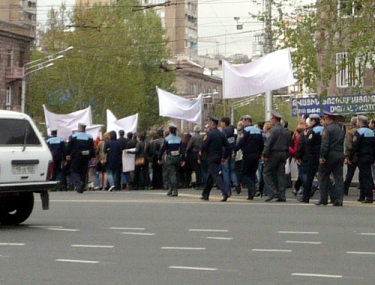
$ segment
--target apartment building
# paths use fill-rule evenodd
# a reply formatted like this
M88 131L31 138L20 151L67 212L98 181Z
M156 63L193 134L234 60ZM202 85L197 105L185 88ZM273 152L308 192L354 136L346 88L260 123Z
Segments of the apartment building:
M321 72L327 71L327 66L331 67L333 75L327 82L318 81L317 94L336 95L346 95L374 93L375 75L375 54L374 41L375 43L373 8L375 6L368 1L352 0L335 0L335 5L331 5L326 1L318 0L317 3L319 17L318 27L322 27L320 31L316 33L316 37L318 56L318 62Z
M0 109L4 109L21 111L22 77L23 79L23 67L25 63L29 62L31 53L30 49L33 43L34 38L30 36L29 28L5 22L0 21L0 98Z
M0 21L7 22L15 25L19 25L29 30L29 36L35 37L36 33L36 28L37 0L0 0Z

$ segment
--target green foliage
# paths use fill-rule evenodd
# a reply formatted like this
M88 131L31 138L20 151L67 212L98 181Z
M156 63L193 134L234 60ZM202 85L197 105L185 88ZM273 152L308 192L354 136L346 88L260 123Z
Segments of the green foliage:
M172 88L175 78L174 72L167 72L159 66L168 58L167 42L161 20L152 10L133 12L132 7L141 4L135 0L119 2L110 6L106 5L96 4L92 7L78 7L69 15L63 6L57 11L51 10L49 17L49 27L43 36L43 41L46 51L42 53L36 51L33 56L33 60L65 49L71 45L75 48L65 54L65 58L54 62L54 67L45 69L30 75L30 85L27 104L27 112L37 118L42 117L42 104L46 104L49 110L56 113L67 113L91 106L95 123L106 123L106 109L110 109L119 119L136 113L140 114L139 130L151 125L162 121L158 114L158 103L155 86L168 90ZM72 24L67 27L67 18L71 19Z
M291 49L293 65L295 69L295 77L299 82L300 86L306 86L312 92L317 91L317 85L322 86L320 96L333 95L327 93L327 89L337 73L336 58L336 53L348 52L348 58L340 64L339 68L347 68L350 75L349 87L341 91L343 92L355 94L368 94L374 92L374 76L364 85L364 74L370 66L373 70L375 66L375 57L374 10L375 6L373 0L342 1L338 0L319 0L312 4L302 6L300 1L292 0L272 0L272 28L271 33L275 49L287 48ZM251 15L266 24L267 12Z

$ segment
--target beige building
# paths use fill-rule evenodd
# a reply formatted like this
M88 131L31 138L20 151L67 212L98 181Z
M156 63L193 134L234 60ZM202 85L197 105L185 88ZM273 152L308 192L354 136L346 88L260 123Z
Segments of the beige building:
M118 2L118 0L76 0L76 4L77 6L88 5L90 6L94 4L95 3L101 2L103 4L110 4Z
M0 21L6 22L17 25L21 25L29 30L29 36L35 37L36 33L36 24L37 4L37 0L0 0Z

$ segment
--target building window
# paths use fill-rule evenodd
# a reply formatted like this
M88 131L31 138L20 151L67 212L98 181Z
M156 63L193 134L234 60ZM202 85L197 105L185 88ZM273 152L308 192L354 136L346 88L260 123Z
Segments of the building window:
M9 85L6 89L6 100L5 104L6 106L10 106L11 105L12 93L12 89Z
M341 53L336 53L336 83L337 87L342 88L351 87L359 85L363 85L363 80L362 63L360 57L350 58L347 52Z
M7 67L12 67L13 65L13 50L9 50L11 49L7 50Z
M352 16L359 16L361 12L363 7L360 0L340 0L338 5L339 5L338 9L339 11L339 15L343 17Z
M24 51L20 51L19 54L19 67L23 67L24 63L25 52Z

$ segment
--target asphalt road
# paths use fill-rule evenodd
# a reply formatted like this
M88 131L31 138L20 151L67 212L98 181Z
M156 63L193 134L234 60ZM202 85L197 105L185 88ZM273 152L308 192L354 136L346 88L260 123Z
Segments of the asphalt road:
M200 191L190 190L181 190L178 197L167 197L163 191L104 192L100 191L86 192L82 195L71 192L52 192L50 196L50 211L42 211L40 199L36 196L34 213L23 225L12 227L0 227L0 284L122 284L329 284L374 284L375 240L374 205L364 205L357 202L358 190L352 187L343 207L318 207L312 204L300 204L289 192L288 203L264 202L264 198L257 198L252 202L246 200L246 193L235 195L225 203L219 202L221 197L215 189L209 202L199 200Z

